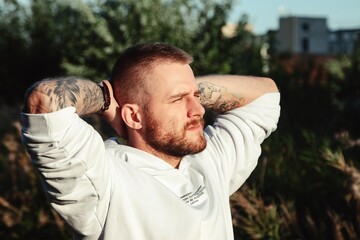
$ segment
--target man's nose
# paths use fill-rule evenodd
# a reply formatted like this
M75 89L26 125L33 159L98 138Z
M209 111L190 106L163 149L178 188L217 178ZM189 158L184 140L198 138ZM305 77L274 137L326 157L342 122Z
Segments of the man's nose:
M205 113L205 109L204 108L200 103L199 99L196 97L192 97L188 104L188 117L198 116L202 117Z

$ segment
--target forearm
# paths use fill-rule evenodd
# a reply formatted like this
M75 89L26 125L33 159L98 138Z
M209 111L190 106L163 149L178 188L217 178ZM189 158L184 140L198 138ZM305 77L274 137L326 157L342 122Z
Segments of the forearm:
M25 100L23 112L35 114L55 112L66 107L72 106L76 108L76 111L80 116L100 112L100 111L104 104L104 99L102 91L97 84L89 80L80 79L75 77L64 77L62 78L48 79L35 83L27 92L25 96Z
M274 92L278 92L276 84L269 78L245 76L225 75L212 75L210 76L198 77L197 80L201 94L200 101L204 107L217 112L225 112L238 107L244 106L260 96L267 93Z

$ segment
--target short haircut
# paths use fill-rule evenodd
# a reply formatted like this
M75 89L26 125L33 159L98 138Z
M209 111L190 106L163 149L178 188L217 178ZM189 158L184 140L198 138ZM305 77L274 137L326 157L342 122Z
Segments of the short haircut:
M110 78L110 81L114 90L115 99L122 105L126 103L133 103L141 105L139 106L144 106L146 99L149 93L146 81L151 74L154 66L160 63L173 63L190 64L193 59L188 53L174 46L164 43L146 43L135 45L125 50L118 58L114 64Z

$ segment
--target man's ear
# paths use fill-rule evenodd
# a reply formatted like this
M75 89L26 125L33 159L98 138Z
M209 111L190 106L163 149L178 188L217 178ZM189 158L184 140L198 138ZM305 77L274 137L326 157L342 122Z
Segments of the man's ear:
M140 108L139 105L135 104L124 104L121 108L121 116L126 125L130 128L135 129L141 129L142 127L142 120L140 110L139 112Z

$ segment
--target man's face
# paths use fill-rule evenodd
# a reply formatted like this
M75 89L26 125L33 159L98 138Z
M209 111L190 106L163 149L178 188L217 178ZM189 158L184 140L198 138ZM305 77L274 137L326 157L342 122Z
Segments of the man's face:
M176 157L182 157L186 155L201 152L206 146L206 141L203 134L203 129L204 125L203 116L205 111L200 102L200 93L190 66L186 64L170 63L156 65L151 78L150 88L152 93L148 103L144 110L143 132L145 141L154 150L161 153Z

